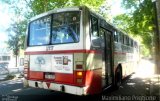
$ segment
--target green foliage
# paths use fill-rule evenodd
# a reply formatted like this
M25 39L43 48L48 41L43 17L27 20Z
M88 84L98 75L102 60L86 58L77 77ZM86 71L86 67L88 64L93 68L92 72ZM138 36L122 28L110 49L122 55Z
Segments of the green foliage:
M154 25L154 21L155 17L153 3L152 4L151 0L123 0L122 5L127 9L127 13L125 14L120 15L114 18L114 23L124 30L128 33L133 35L136 36L141 36L142 40L142 44L145 46L141 48L144 48L147 52L147 48L151 53L152 49L153 41L154 34L153 36L155 26ZM145 52L144 53L145 55Z
M138 3L139 5L140 0L139 1L137 0L123 0L122 3L123 6L127 9L131 9L133 6L136 10L138 7Z
M13 22L15 23L11 24L10 28L7 30L9 34L8 35L9 38L7 42L8 46L12 51L13 49L13 54L17 56L18 54L19 56L19 53L20 49L24 49L24 42L26 27L27 24L26 19L25 21L17 22Z
M9 34L8 33L8 38L7 45L8 43L8 48L12 50L14 55L15 55L16 59L15 64L16 62L16 67L17 65L17 56L19 55L20 51L20 49L24 49L25 34L26 24L27 26L26 21L25 19L25 21L15 22L11 25L9 29L7 30Z
M144 58L145 57L149 57L150 55L150 51L147 49L149 48L147 48L143 45L141 45L140 54L142 54Z
M133 21L129 15L125 14L121 14L121 15L116 16L113 21L114 24L124 31L128 33L130 33L130 26L133 25Z
M27 2L27 0L26 0L27 4L30 8L31 9L33 14L32 15L34 16L41 13L57 8L60 8L74 6L80 6L84 5L87 6L92 9L96 11L99 11L100 6L104 3L105 0L93 0L95 1L91 0L35 0Z
M3 1L5 0L0 0L1 3L5 3L9 5L6 5L9 7L9 11L7 12L10 12L12 15L13 16L11 20L12 20L12 21L8 29L7 28L8 36L8 41L6 42L8 45L8 49L9 47L12 51L13 49L13 53L16 57L16 59L19 54L20 49L23 49L24 47L24 41L26 29L27 21L23 16L25 15L24 10L25 12L25 6L20 6L25 3L23 2L25 1L17 0L11 0Z

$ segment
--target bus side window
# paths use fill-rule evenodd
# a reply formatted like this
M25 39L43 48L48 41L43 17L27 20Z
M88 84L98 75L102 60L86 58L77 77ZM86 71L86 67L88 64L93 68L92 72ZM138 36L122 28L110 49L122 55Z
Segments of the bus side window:
M129 40L129 46L132 47L132 41L130 37Z
M92 39L94 39L98 37L98 19L92 16L91 17L91 35Z
M92 49L93 47L96 48L100 48L100 40L98 32L98 19L95 17L91 15L91 37Z
M124 44L124 35L122 34L121 33L122 37L121 35L122 38L121 43Z
M123 33L120 32L120 39L119 37L120 41L119 41L122 45L123 43Z
M131 47L133 47L133 40L131 40Z
M105 38L104 33L105 35L105 30L102 28L100 28L100 32L99 35L101 42L101 47L104 48L105 48L105 41L104 36Z
M117 42L121 43L121 33L120 33L116 31L114 33L114 41Z
M115 42L119 42L119 34L116 30L114 33L114 40Z
M124 43L124 45L127 45L127 36L125 34L123 37Z
M128 42L128 46L131 46L131 40L132 39L128 38L129 44Z
M129 46L129 40L127 36L126 37L126 45Z

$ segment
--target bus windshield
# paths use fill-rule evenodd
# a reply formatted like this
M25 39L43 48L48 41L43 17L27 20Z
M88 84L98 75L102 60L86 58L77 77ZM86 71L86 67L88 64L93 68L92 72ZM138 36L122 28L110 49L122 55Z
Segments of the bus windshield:
M79 42L80 30L80 11L71 11L73 12L68 12L58 13L52 14L52 15L37 19L30 23L29 32L29 46L44 45L55 44L59 44L74 43Z

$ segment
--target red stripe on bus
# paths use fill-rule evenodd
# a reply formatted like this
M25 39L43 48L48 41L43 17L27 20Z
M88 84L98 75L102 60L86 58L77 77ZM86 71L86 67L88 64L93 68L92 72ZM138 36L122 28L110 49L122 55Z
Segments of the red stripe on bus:
M46 81L44 80L48 81L50 81L54 82L52 81L57 82L69 83L73 83L73 79L74 75L72 74L58 73L54 73L56 78L52 80L53 79L49 80L45 79L45 73L44 72L36 71L30 71L29 78L30 76L30 79L42 80Z
M61 73L54 72L55 76L55 79L45 79L45 75L44 75L45 73L44 72L34 71L29 71L29 76L28 80L31 80L38 81L51 83L53 82L62 84L66 84L76 86L87 86L88 88L86 90L88 93L93 94L96 92L100 92L101 90L101 82L102 78L101 80L102 74L101 76L102 69L97 69L99 70L91 70L83 71L83 75L82 78L83 79L82 83L78 84L80 83L77 83L77 77L76 75L77 71L73 71L73 74L69 74Z
M64 54L67 53L65 54L70 53L95 53L99 54L102 52L95 50L60 50L56 51L37 51L25 52L25 55L29 55L42 54L57 54L62 53Z

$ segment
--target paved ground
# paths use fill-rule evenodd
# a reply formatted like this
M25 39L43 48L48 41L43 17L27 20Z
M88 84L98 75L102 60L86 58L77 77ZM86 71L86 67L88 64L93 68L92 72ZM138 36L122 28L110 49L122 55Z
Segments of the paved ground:
M115 90L111 89L106 90L104 94L102 94L102 96L107 97L109 100L109 98L113 100L117 98L118 99L120 100L121 99L136 101L136 100L141 101L160 101L160 85L157 85L156 82L151 81L151 79L150 78L146 78L144 79L143 77L143 79L136 76L136 74L133 74L133 75L125 79L120 87L119 90ZM155 79L159 80L155 77L154 79Z
M144 100L151 101L160 101L160 76L156 75L154 75L154 63L147 60L141 60L139 67L137 67L136 73L130 76L124 80L123 81L122 85L120 86L119 90L107 89L110 91L106 91L105 94L101 95L103 96L109 99L109 98L113 100L114 99L119 99L119 100L124 98L126 100L133 100L133 101L137 100L144 101ZM110 97L111 96L113 97Z
M22 79L15 79L17 80L12 80L1 82L0 83L0 101L57 101L65 99L68 101L71 100L69 101L88 100L92 100L90 99L94 100L99 101L97 100L101 99L101 95L89 96L85 97L77 96L69 94L58 92L42 89L36 88L24 88L22 83Z
M84 97L85 96L76 96L74 95L57 92L42 89L30 88L23 88L22 81L22 79L18 79L0 82L0 101L57 101L62 100L73 101L82 100L80 101L89 100L95 100L99 101L103 100L104 101L117 100L121 100L125 101L129 100L136 101L160 101L159 97L160 95L160 81L158 81L158 76L154 75L152 75L153 73L152 69L152 65L147 65L148 68L141 64L140 66L145 68L141 68L137 69L137 72L124 80L119 90L114 90L111 88L110 88L106 90L101 94L97 95ZM146 64L147 62L148 61L143 61L140 63ZM149 69L151 70L147 72L144 70L147 70Z

